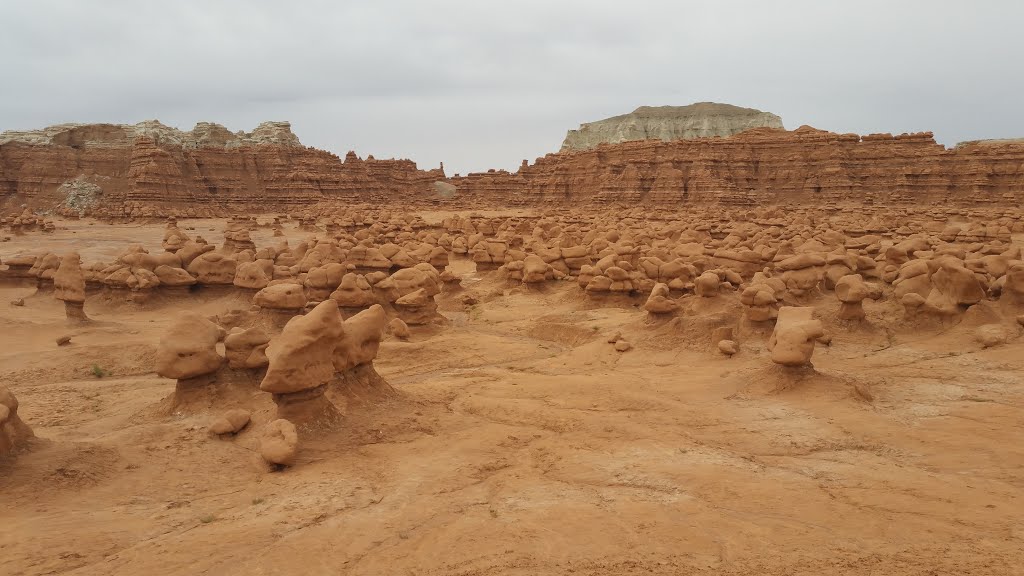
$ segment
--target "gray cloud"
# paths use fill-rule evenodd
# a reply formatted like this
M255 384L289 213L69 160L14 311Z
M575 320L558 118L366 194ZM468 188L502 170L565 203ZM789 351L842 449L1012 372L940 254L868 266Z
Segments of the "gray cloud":
M867 1L814 0L767 2L752 0L607 2L568 0L488 2L466 0L373 2L312 0L285 3L269 0L96 1L38 0L0 4L0 79L0 129L28 129L61 122L133 122L153 118L186 129L198 121L217 121L233 129L250 129L263 120L288 119L303 142L343 154L350 149L380 157L410 157L426 168L444 161L449 172L516 167L523 158L532 159L557 149L567 128L643 106L713 100L758 108L779 114L790 129L805 124L841 132L895 132L930 130L946 145L968 139L1024 136L1024 116L1017 101L1024 85L1018 61L1024 54L1024 37L1016 31L1024 16L1024 4L1012 0L969 3L943 0Z

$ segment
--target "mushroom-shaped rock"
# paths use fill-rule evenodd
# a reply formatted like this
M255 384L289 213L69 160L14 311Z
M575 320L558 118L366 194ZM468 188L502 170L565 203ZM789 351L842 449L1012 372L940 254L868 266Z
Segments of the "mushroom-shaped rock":
M56 299L66 302L81 303L85 302L85 281L81 266L81 260L78 252L72 252L62 258L53 278Z
M288 321L282 332L271 344L268 350L269 365L265 376L260 386L261 390L275 394L289 394L317 388L328 383L334 374L333 353L344 332L342 316L334 300L325 300L304 316L297 316Z
M821 321L813 319L813 308L807 307L783 307L779 309L775 329L769 340L768 345L772 361L778 364L786 366L803 366L809 364L814 350L815 341L825 333Z
M84 310L85 292L85 278L82 270L80 257L78 253L72 252L63 257L59 266L55 272L53 278L55 293L55 298L64 302L66 317L70 320L87 320Z
M334 300L328 299L316 305L306 316L298 316L290 320L281 334L271 342L266 352L270 362L259 388L273 395L273 401L278 407L278 416L301 424L305 429L333 425L341 415L325 394L327 385L335 376L335 353L342 341L345 331L338 305Z
M269 362L265 352L271 339L262 328L256 327L245 329L236 327L231 330L224 339L225 355L230 368L241 369L254 369L266 366Z
M193 378L215 372L220 368L224 360L217 352L216 344L225 337L225 332L221 327L195 313L185 312L180 315L160 341L156 353L156 371L160 376L180 380Z
M278 419L269 423L263 432L260 444L260 452L263 459L269 464L279 466L290 466L294 464L298 448L298 434L295 425L285 419Z
M678 303L670 297L670 293L669 286L664 283L657 283L652 290L651 294L645 303L644 309L651 314L670 314L676 312L679 308Z
M302 285L291 283L284 283L280 284L272 285L262 289L253 296L253 304L265 308L277 310L300 310L306 306L307 299Z
M219 435L228 434L235 434L242 430L250 421L252 415L249 411L242 409L232 409L223 414L221 417L213 421L209 427L209 431L213 434Z
M29 440L34 437L32 430L21 420L18 414L19 403L13 394L4 386L0 384L0 458L18 450Z
M881 293L878 287L865 282L861 274L852 274L841 277L835 284L835 293L841 304L839 314L839 318L847 320L859 320L865 317L862 301L867 298L877 299Z

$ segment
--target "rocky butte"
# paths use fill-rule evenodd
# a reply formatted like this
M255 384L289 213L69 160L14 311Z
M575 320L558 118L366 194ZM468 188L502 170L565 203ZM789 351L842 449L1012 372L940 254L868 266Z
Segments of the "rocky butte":
M721 103L702 102L684 106L662 106L658 107L642 106L630 113L583 124L576 130L569 130L561 148L562 151L591 149L601 144L643 140L655 140L668 141L707 137L727 137L752 128L784 128L780 116L768 112Z

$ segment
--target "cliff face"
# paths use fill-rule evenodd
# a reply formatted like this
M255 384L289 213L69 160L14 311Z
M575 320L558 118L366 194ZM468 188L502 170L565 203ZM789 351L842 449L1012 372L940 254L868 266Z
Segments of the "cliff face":
M666 142L650 140L600 146L592 150L565 151L540 158L532 165L524 164L517 173L491 172L450 179L462 201L498 197L520 205L555 203L617 203L678 206L688 203L714 203L747 205L795 202L818 204L849 201L870 203L939 202L954 205L985 203L1010 205L1024 200L1024 145L1015 143L968 145L949 150L935 142L930 132L897 136L838 134L802 127L795 131L761 128L727 138L707 138Z
M708 137L726 137L749 129L765 127L782 129L783 125L780 117L767 112L724 104L705 102L684 106L640 107L631 113L581 125L579 129L569 131L562 145L561 150L587 150L605 143L618 143L637 140L656 140L667 141Z
M326 200L371 202L383 200L391 194L414 196L429 193L434 182L445 177L441 170L421 171L409 160L363 160L349 152L344 162L332 153L302 146L287 123L263 123L251 133L232 133L220 125L203 123L190 132L178 131L153 121L130 126L106 125L63 125L32 132L6 132L0 135L0 208L12 209L23 204L46 209L89 210L116 215L141 215L174 211L189 213L237 212L248 209L269 211ZM75 190L74 203L69 203L69 190Z
M446 179L442 169L420 171L412 161L361 159L351 152L343 160L331 153L301 146L285 123L265 124L250 133L232 133L212 123L184 133L153 123L132 126L65 126L0 138L0 212L21 212L21 204L41 209L120 216L201 215L278 212L322 202L417 204L427 202L463 207L498 205L612 204L679 207L688 204L712 203L743 206L795 203L941 203L948 206L986 204L1017 207L1024 199L1024 143L1009 141L968 142L949 150L935 142L930 132L895 136L838 134L803 127L794 131L760 128L729 137L666 141L648 140L601 145L593 149L549 154L531 165L525 162L517 172L493 171Z

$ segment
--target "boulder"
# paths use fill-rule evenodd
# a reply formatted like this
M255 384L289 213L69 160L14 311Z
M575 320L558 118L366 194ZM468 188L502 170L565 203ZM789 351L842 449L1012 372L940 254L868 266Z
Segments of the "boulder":
M298 433L294 424L284 419L278 419L269 423L264 430L260 443L260 453L263 459L269 464L277 466L290 466L294 464L298 448Z

